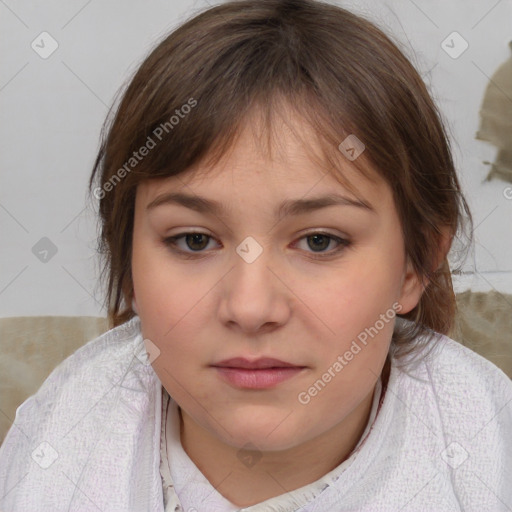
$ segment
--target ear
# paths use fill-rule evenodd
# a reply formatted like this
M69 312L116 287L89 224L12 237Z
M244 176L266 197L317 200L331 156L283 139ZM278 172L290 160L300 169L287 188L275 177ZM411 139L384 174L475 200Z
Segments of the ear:
M416 307L425 289L428 285L430 281L430 277L423 277L423 281L413 268L411 261L408 259L402 282L401 293L399 302L402 306L400 314L407 313ZM438 239L437 244L438 248L432 269L432 273L439 269L443 264L451 246L453 235L449 227L441 227L441 234Z
M398 302L402 307L399 312L401 314L409 313L418 303L425 288L419 276L415 271L409 258L407 258L407 262L406 269L403 276L401 287L401 293Z

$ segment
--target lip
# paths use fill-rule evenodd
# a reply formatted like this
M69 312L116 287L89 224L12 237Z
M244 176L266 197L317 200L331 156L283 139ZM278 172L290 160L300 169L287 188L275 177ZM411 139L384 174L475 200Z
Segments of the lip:
M246 389L266 389L274 387L300 373L307 367L299 366L273 358L268 358L264 357L253 361L243 358L234 358L217 363L211 366L217 370L220 377L234 387Z
M268 357L262 357L252 361L242 357L236 357L219 362L211 365L217 367L223 367L247 369L257 369L280 368L288 368L292 367L297 368L304 366L294 365L294 364L277 359Z

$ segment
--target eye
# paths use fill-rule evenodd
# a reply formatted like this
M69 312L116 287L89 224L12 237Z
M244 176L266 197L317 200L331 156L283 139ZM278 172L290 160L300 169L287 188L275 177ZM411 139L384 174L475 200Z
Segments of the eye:
M205 233L195 232L186 232L170 237L165 238L161 241L172 251L189 258L200 257L210 240L214 240L213 237ZM308 247L313 249L313 253L319 254L319 258L330 256L338 253L347 247L351 245L350 241L328 233L320 232L312 232L300 238L299 241L306 240ZM330 246L332 241L338 244L335 248L327 252L324 250ZM185 243L185 247L181 246L178 242L183 239Z
M182 233L175 236L169 237L163 240L164 244L170 247L173 251L186 253L193 254L195 252L201 252L208 245L208 241L213 238L211 236L204 233L196 232L190 232L186 233ZM186 246L186 248L191 249L192 252L190 253L182 247L181 248L177 242L181 239L184 239Z
M320 232L315 232L304 235L299 241L304 240L307 242L307 246L313 249L313 253L319 253L321 258L322 257L330 256L339 252L350 245L349 241L340 237L328 233ZM330 246L332 241L336 242L338 245L333 249L329 251L323 250ZM325 256L322 254L326 253Z

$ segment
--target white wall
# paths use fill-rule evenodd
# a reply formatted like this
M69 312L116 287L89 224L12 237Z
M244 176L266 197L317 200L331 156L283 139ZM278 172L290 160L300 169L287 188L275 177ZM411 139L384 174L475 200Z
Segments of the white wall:
M0 316L39 315L104 315L102 293L97 283L99 269L95 252L97 234L94 213L86 207L87 182L98 147L100 128L116 92L158 39L193 13L207 6L205 1L177 0L128 1L46 0L6 0L0 3L1 66L0 71L0 235L2 239L0 261ZM505 198L503 192L507 184L501 181L482 182L489 170L481 161L494 159L495 147L473 139L479 124L478 109L488 80L500 64L509 57L508 43L512 38L512 0L428 1L397 0L384 2L368 1L339 2L354 11L363 12L391 31L404 43L439 104L454 138L454 152L465 193L475 219L475 251L466 264L467 275L455 279L457 292L468 288L512 293L512 239L511 235L512 201ZM453 31L459 32L470 46L459 58L453 60L441 47L441 42ZM48 238L58 251L46 263L39 260L32 250L46 247L42 237ZM58 44L57 50L44 60L31 46L34 40L39 52L51 51L51 40L38 35L47 31Z

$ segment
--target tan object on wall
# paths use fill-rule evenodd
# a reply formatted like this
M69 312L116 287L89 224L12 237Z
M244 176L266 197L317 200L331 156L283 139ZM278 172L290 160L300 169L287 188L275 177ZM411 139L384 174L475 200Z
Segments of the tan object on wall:
M451 338L460 342L486 358L502 369L512 379L512 295L499 292L495 290L488 292L474 292L468 290L457 295L458 312L454 328L449 334Z
M491 169L487 176L486 181L496 178L512 183L512 56L503 63L493 75L486 89L480 111L481 123L475 138L491 143L499 149L494 163L484 162L491 165ZM512 51L512 40L508 45Z

